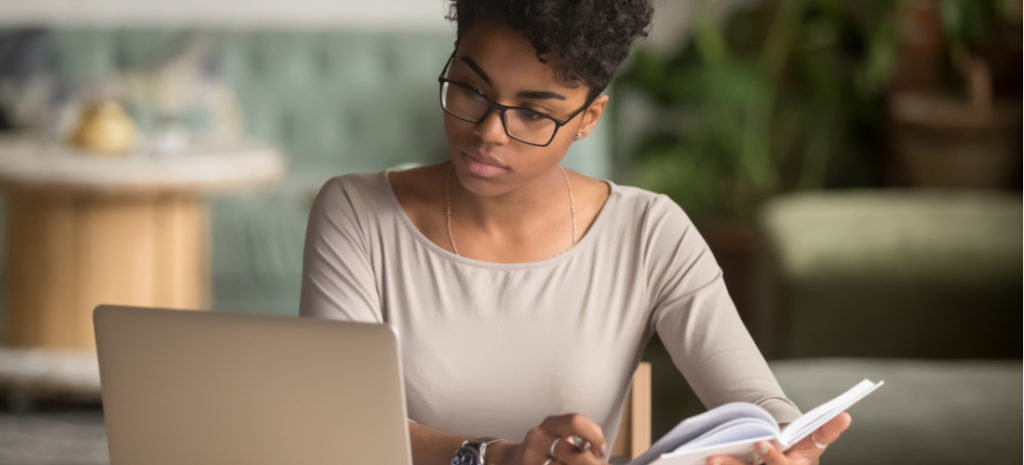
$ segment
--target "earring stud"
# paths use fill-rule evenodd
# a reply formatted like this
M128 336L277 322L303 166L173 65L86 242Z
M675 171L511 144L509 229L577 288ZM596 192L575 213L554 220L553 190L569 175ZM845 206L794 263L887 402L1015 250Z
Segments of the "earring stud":
M583 136L581 132L577 132L575 135L575 139L581 139Z

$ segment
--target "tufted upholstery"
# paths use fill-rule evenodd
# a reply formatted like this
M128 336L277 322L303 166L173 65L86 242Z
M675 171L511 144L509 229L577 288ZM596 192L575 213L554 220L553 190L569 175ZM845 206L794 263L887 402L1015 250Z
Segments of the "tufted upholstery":
M247 134L280 145L289 159L290 171L276 190L220 197L213 200L213 304L216 308L289 314L297 311L302 248L310 195L329 177L345 173L375 171L400 164L442 159L446 152L435 78L452 48L454 34L321 30L225 29L198 30L209 37L221 78L235 89L245 112ZM174 29L131 29L65 26L53 30L54 72L76 84L104 78L114 69L137 66L151 54L180 43L189 31ZM609 163L607 118L599 130L573 147L566 159L567 166L592 176L607 177Z

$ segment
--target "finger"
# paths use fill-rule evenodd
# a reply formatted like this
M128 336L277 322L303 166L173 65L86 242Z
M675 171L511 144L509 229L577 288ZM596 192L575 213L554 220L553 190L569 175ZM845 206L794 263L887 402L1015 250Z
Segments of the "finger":
M734 457L726 455L718 455L710 457L705 460L706 465L750 465L741 461Z
M592 444L587 440L577 435L575 435L570 438L570 442L578 448L582 452L587 452L592 450Z
M594 422L584 415L577 413L571 413L562 415L548 416L541 425L541 428L554 436L567 438L577 434L591 443L591 449L597 455L603 457L606 445L603 433L600 427Z
M585 415L577 413L571 413L562 415L548 416L541 425L541 428L556 436L563 437L570 437L576 435L580 436L590 442L593 450L601 450L604 446L604 437L603 432L599 426Z
M554 458L549 457L543 460L543 462L539 462L539 465L569 465L562 462L561 462ZM526 463L528 462L523 462Z
M555 436L542 428L536 427L529 430L524 441L523 464L536 464L543 465L545 461L549 465L557 464L567 465L593 465L605 463L591 453L582 453L571 443L565 438Z
M821 444L826 445L830 444L836 441L839 437L850 425L852 421L852 417L847 413L843 412L832 419L827 423L813 433L814 439Z
M755 453L764 461L766 465L783 465L788 463L785 455L769 441L763 441L755 444Z
M588 452L583 452L566 438L559 438L554 442L549 455L559 461L568 465L593 465L605 463L595 455L592 450Z
M542 465L568 465L561 462L554 458L549 457L543 460L543 462L538 462ZM528 462L523 462L526 463Z
M540 427L535 427L528 431L524 440L523 463L528 465L537 464L541 464L550 458L554 462L554 458L550 456L549 451L551 446L557 437Z
M820 428L805 437L792 447L788 452L787 456L792 457L802 457L810 459L815 459L823 455L826 447L836 441L839 437L849 426L851 422L851 418L848 413L843 412L832 419Z

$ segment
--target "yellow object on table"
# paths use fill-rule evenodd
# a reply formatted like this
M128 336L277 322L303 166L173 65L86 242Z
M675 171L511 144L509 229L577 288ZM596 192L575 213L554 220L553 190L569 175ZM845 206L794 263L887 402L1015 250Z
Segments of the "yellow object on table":
M137 131L134 124L118 103L112 100L103 100L88 106L83 113L80 122L71 139L72 144L87 151L91 154L105 156L128 156L135 145Z

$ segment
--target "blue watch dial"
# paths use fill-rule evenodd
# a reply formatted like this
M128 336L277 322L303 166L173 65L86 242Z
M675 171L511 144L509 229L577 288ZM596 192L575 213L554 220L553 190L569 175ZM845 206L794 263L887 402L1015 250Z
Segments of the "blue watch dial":
M451 461L451 465L483 465L483 461L477 444L471 443L467 443L457 450L455 455Z

